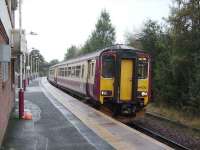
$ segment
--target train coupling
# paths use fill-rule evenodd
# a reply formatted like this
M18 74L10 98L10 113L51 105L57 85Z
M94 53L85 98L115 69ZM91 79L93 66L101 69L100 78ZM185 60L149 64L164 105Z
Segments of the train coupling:
M136 106L129 104L123 104L121 107L121 114L125 115L129 115L137 113L136 112Z

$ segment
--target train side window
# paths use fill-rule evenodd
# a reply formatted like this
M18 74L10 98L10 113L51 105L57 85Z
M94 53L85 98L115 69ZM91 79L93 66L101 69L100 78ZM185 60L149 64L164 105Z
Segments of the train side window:
M76 76L75 75L75 67L72 67L71 74L72 77Z
M68 77L71 76L71 67L68 67L68 71L67 75Z
M65 78L67 75L67 67L65 67Z
M64 68L60 68L60 76L64 77Z
M114 75L114 70L115 72L114 67L115 60L113 56L108 56L106 55L102 57L102 76L106 78L112 78Z
M80 77L81 66L76 66L75 76L78 77Z

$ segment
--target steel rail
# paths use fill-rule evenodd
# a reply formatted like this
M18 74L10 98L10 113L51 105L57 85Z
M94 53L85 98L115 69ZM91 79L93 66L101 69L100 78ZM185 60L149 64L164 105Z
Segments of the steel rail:
M167 138L151 130L141 126L142 125L135 124L137 123L133 123L129 125L131 127L139 131L140 132L141 132L161 142L162 143L163 143L177 150L190 150L190 149L182 145L175 142L174 141Z
M196 132L199 132L200 134L200 129L196 128L190 127L179 122L174 120L172 120L162 116L149 112L145 112L145 114L147 117L151 117L159 120L163 120L163 121L171 123L178 126L186 129L190 129Z

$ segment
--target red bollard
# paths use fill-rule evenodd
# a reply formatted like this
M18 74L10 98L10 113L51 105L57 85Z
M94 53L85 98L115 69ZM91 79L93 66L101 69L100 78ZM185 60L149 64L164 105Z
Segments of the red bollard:
M24 93L23 89L20 89L19 92L19 119L23 119L24 113Z

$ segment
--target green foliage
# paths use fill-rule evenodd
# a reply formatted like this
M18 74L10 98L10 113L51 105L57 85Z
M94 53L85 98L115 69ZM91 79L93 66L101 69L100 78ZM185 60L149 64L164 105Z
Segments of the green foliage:
M157 103L163 103L190 114L200 115L200 46L200 5L199 1L191 0L174 0L175 3L171 10L171 14L167 20L168 26L169 27L164 29L157 23L151 20L146 22L143 29L141 33L137 34L137 37L129 38L127 39L128 43L134 46L135 43L129 39L134 39L134 41L140 42L142 48L148 51L152 55L153 63L152 61L153 75L153 88L154 98Z
M52 66L55 65L59 63L59 61L60 60L55 59L51 60L48 64L50 65L48 66Z
M199 74L200 62L200 19L200 2L195 0L186 0L188 1L180 0L176 0L177 6L172 9L172 13L168 20L171 27L171 35L173 39L174 58L174 63L177 64L175 70L176 79L180 93L180 100L181 98L180 104L182 108L186 111L196 113L194 114L199 114L200 106L200 98L199 100L200 94L200 78Z
M65 53L64 61L65 60L67 60L76 56L78 52L78 48L76 46L72 45L71 47L67 49L67 53Z
M39 69L40 75L40 76L44 76L47 75L48 69L48 64L45 60L43 56L40 52L40 51L35 49L31 51L30 56L32 56L33 60L33 67L32 65L33 69L33 72L36 68L35 59L36 59L36 57L39 62L39 67L40 71Z
M104 10L101 13L100 17L97 22L95 26L95 30L94 30L81 48L77 48L77 47L73 45L69 48L68 48L66 53L64 59L65 60L81 55L95 51L99 50L108 46L110 46L114 44L115 40L115 28L113 27L111 22L109 13Z
M110 18L109 13L104 10L101 13L101 15L97 22L96 26L95 24L95 29L92 33L88 40L86 42L81 50L83 51L80 53L86 53L98 50L99 49L101 49L105 47L113 45L115 41L115 28L112 26Z
M133 47L139 49L143 49L143 46L139 38L140 36L140 34L135 34L127 33L126 36L126 42L125 43L132 46Z

